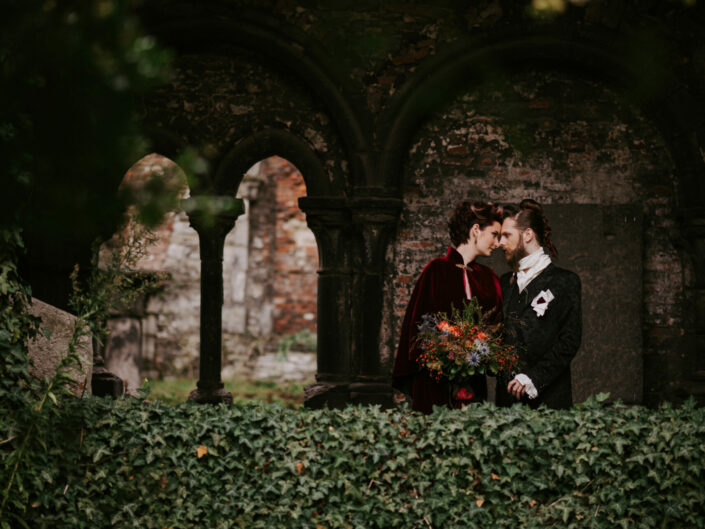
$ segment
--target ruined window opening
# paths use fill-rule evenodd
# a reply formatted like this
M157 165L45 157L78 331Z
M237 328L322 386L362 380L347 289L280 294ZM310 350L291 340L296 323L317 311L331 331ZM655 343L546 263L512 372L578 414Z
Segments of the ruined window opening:
M303 177L293 164L281 157L273 156L259 162L248 170L238 190L238 196L245 200L246 212L229 236L240 241L233 249L232 269L232 283L224 288L233 288L233 303L229 305L226 298L223 315L225 366L223 374L225 380L231 372L249 371L253 380L268 380L283 383L293 382L302 384L312 382L315 374L317 286L318 253L315 238L307 226L304 214L298 207L298 199L307 193ZM226 356L244 347L255 349L248 355L248 364L238 368L237 362L229 363ZM250 340L249 344L237 344L238 340ZM223 267L229 267L226 254Z
M233 380L262 380L273 390L312 382L316 369L316 318L318 253L315 240L298 205L298 198L307 194L302 174L287 160L274 156L255 164L248 172L238 188L237 196L245 201L246 210L226 238L223 259L223 361L222 378L226 385ZM163 290L142 301L140 307L130 307L110 319L111 333L105 348L106 367L127 382L128 391L134 394L144 379L185 378L194 381L198 379L200 314L200 265L198 236L183 210L170 212L154 232L157 239L137 268L144 272L166 272L169 278ZM172 160L152 153L139 161L126 173L125 182L144 186L151 174L183 174ZM188 197L188 188L184 186L179 198Z

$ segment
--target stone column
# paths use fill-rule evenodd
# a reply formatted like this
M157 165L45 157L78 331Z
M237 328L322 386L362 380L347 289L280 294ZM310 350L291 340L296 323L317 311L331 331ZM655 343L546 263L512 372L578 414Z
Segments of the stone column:
M351 379L351 352L350 348L352 325L350 320L352 275L350 268L351 231L349 214L344 199L337 198L303 197L299 199L299 207L306 214L307 224L316 237L319 255L317 317L317 366L316 383L306 387L305 403L308 407L319 408L326 404L331 407L341 407L349 402L349 386Z
M225 402L232 405L232 395L224 389L224 385L221 379L222 355L222 316L223 294L223 254L225 238L232 228L238 216L244 212L244 201L231 197L215 197L199 196L184 200L184 207L189 217L190 225L198 232L201 264L200 348L199 377L197 388L190 393L189 400L201 403L214 403Z
M351 401L355 403L379 404L389 408L393 405L390 375L388 366L382 365L380 355L380 330L382 318L384 276L388 271L386 267L386 254L390 244L394 237L402 204L401 199L365 197L356 199L351 206L353 223L357 237L356 243L354 274L354 289L352 313L353 329L353 366L354 381L350 384Z

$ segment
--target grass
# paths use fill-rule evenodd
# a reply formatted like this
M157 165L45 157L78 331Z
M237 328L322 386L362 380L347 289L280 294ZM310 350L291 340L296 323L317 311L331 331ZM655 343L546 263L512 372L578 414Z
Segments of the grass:
M234 402L261 401L269 403L278 402L287 407L294 408L302 406L304 398L304 384L288 382L283 384L269 381L254 381L233 380L224 382L226 390L232 393ZM150 384L149 400L159 400L164 403L172 405L181 403L186 401L190 392L196 388L196 380L183 378L171 378L162 380L151 380Z

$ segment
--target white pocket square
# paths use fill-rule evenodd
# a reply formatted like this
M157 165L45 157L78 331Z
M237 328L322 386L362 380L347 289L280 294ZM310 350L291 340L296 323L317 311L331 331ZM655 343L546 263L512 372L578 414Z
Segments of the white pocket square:
M543 316L547 309L549 304L555 298L550 290L546 290L540 292L533 300L531 303L531 306L536 313L538 318L539 317Z

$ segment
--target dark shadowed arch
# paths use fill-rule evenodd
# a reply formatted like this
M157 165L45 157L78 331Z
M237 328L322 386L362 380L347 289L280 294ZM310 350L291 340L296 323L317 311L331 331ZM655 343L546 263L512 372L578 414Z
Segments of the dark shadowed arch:
M505 30L494 34L489 38L479 38L463 42L426 62L397 94L380 120L379 133L384 142L378 176L378 185L390 187L401 193L403 165L411 138L422 122L454 99L459 93L483 82L496 74L528 67L543 67L579 73L604 82L627 98L653 122L673 156L679 180L679 200L683 208L697 207L705 192L705 180L698 177L705 171L705 163L699 153L696 136L703 136L703 125L692 111L697 105L677 76L665 68L664 63L655 61L651 65L629 62L624 52L628 43L619 40L612 34L583 34L580 38L559 33L540 33L518 37L522 32ZM654 84L652 72L657 72L660 81ZM645 73L651 67L648 79Z
M353 361L351 357L350 330L351 295L353 291L350 263L351 215L347 207L348 201L342 176L326 171L318 157L308 144L289 132L277 129L264 129L238 142L223 158L214 175L215 186L219 194L234 195L246 171L257 162L274 155L283 157L296 166L303 177L306 185L306 196L299 199L299 206L304 211L308 225L316 239L319 258L317 297L317 383L313 392L307 393L307 403L318 406L330 397L330 390L337 395L331 400L341 405L349 398L347 386Z
M255 133L237 143L222 159L215 172L214 179L214 185L218 192L224 194L235 194L239 185L247 170L253 165L263 159L276 155L285 158L295 165L302 175L306 184L308 197L330 197L335 196L342 197L344 193L344 184L339 176L338 180L325 171L319 159L307 143L287 131L276 129L266 129Z
M426 120L449 104L462 92L492 79L495 75L527 68L549 69L576 74L602 83L644 115L664 142L673 162L675 171L675 205L683 239L674 243L683 263L684 314L691 312L705 290L704 239L703 220L705 213L702 202L705 197L705 161L701 151L704 124L702 114L697 112L699 95L687 87L694 82L679 67L673 57L648 57L647 61L633 62L628 53L629 44L626 38L607 31L595 32L568 27L564 30L527 32L516 28L496 32L490 37L472 39L459 43L424 63L394 97L379 123L379 137L384 139L376 185L391 189L400 197L403 192L404 166L414 135ZM703 342L703 310L695 309L696 317L684 319L685 337L679 339L678 348L684 361L681 376L689 380L693 375L689 369L702 364L700 349ZM656 364L645 370L645 380L654 383L661 373ZM647 403L654 404L660 399L674 397L654 394L647 397ZM703 375L696 373L692 387L701 387Z
M176 134L164 128L156 126L151 123L144 123L142 128L145 135L149 140L150 144L143 156L154 153L156 153L169 159L175 163L179 155L188 147Z
M372 137L372 119L363 99L344 88L349 85L345 72L337 68L335 59L327 54L321 44L313 41L302 31L264 12L245 8L218 14L191 4L189 12L183 11L167 15L155 8L153 14L148 8L143 11L143 18L152 32L163 42L175 49L179 53L221 53L224 45L245 49L256 53L275 70L295 79L319 101L334 125L335 130L341 138L350 168L350 180L357 185L365 185L372 173L370 169L370 158L366 154L370 148L368 138Z

